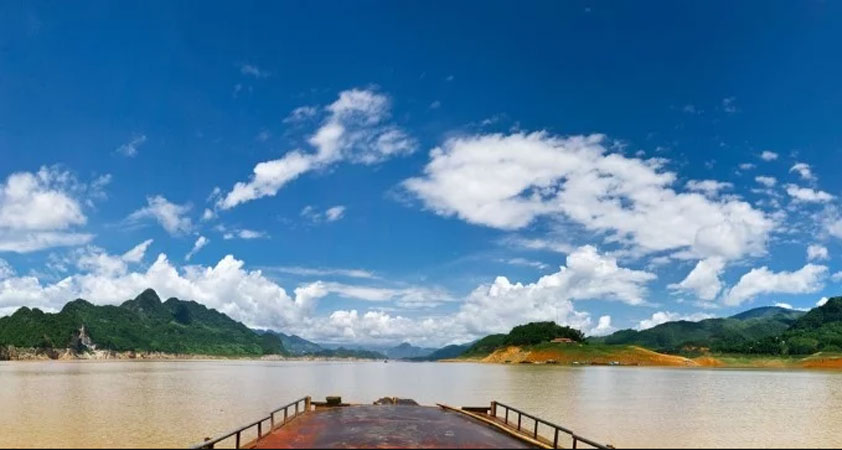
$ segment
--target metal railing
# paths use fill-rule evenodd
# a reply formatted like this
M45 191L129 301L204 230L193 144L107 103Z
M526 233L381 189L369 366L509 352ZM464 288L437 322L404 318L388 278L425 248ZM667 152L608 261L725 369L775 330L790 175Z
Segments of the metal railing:
M244 432L255 427L257 428L257 438L251 442L255 442L299 415L311 410L311 397L307 396L274 410L267 416L259 420L222 435L216 438L206 440L190 448L195 449L213 449L218 443L235 437L235 449L241 448L241 439ZM264 423L269 421L269 431L263 435ZM283 420L279 422L275 417L283 410ZM294 412L290 416L290 410L294 408ZM303 403L303 408L298 406Z
M551 443L552 448L559 449L559 434L568 434L572 439L572 449L577 449L579 443L583 443L597 449L612 449L614 447L597 443L589 439L583 437L566 428L557 425L522 411L499 402L493 401L491 404L490 415L495 418L499 419L498 410L500 408L504 409L505 413L502 417L506 425L514 427L515 417L512 418L511 424L509 418L511 412L515 413L516 419L516 427L519 432L529 435L536 440L542 438ZM552 430L552 438L539 434L539 424L544 424ZM533 426L531 430L524 429L523 417L530 420Z

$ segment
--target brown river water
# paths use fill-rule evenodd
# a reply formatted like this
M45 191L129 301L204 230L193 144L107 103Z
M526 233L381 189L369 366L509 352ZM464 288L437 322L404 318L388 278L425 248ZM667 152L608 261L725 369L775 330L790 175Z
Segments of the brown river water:
M368 403L386 395L412 398L423 404L484 405L495 399L562 425L596 441L626 447L842 447L842 372L749 370L531 366L458 363L205 361L88 361L66 362L0 362L0 447L184 447L265 416L270 410L308 394L318 399L328 395L342 395L344 400Z

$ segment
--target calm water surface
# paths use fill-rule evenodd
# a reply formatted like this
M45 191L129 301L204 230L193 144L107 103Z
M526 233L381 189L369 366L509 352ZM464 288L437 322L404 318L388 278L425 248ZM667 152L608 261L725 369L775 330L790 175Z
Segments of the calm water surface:
M842 447L842 373L810 371L702 370L598 367L577 368L444 363L201 361L171 362L8 362L0 363L0 446L53 447L116 447L185 446L264 416L271 410L308 393L316 398L337 394L350 401L367 403L386 395L413 398L423 404L486 405L494 398L571 428L585 436L621 447L744 447Z

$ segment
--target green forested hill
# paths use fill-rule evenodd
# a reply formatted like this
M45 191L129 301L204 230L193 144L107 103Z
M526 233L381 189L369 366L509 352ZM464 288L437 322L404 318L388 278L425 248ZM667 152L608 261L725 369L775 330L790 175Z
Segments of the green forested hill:
M584 336L581 331L565 326L561 326L553 322L534 322L514 327L508 334L495 334L487 336L479 340L469 347L461 356L478 356L490 354L499 348L510 346L522 346L533 345L551 341L556 338L568 338L576 342L584 342Z
M184 301L172 298L163 303L154 290L148 289L133 300L129 300L119 306L96 306L82 299L68 302L58 314L45 313L37 309L21 308L10 316L0 318L0 345L10 345L28 348L72 348L81 346L79 341L80 329L84 326L86 334L97 348L118 351L153 351L169 353L220 355L228 356L276 354L285 353L279 337L269 334L259 335L240 323L219 312L192 301Z
M643 331L629 330L622 330L603 338L591 339L596 342L620 345L637 345L660 352L679 353L689 348L707 348L714 352L737 353L747 352L754 343L772 337L779 336L791 327L805 313L777 307L764 307L747 311L731 317L701 320L697 322L683 321L668 322Z

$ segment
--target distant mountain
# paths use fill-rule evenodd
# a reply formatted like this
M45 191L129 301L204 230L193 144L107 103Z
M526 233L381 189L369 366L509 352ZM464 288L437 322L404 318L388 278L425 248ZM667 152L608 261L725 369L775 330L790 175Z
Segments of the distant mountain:
M409 358L412 360L417 361L436 361L446 359L457 358L467 351L475 343L471 343L458 345L449 345L436 350L426 356Z
M803 311L801 311L774 306L769 306L765 307L759 307L731 316L731 318L745 321L751 319L776 317L789 317L795 319L797 319L807 314Z
M96 306L82 299L77 299L66 304L58 314L45 313L38 309L21 308L10 316L0 318L0 346L8 345L25 348L56 349L70 348L78 352L95 349L104 349L116 351L137 351L230 356L257 356L267 354L284 354L284 348L280 338L272 335L259 335L244 325L215 310L207 308L199 303L171 298L162 303L155 290L148 289L134 299L117 306Z
M323 349L311 354L313 356L331 358L349 358L383 360L388 358L382 353L368 350L358 349L349 349L340 347L333 349Z
M685 321L668 322L643 331L631 330L622 330L603 338L592 338L591 341L617 345L637 345L661 352L676 353L704 348L715 352L730 353L744 353L756 342L780 335L790 328L805 312L775 307L760 307L727 318L718 318L702 320L697 322Z
M417 347L405 342L397 346L385 350L385 355L392 359L403 359L422 358L428 356L437 349Z
M271 330L254 330L259 334L263 334L267 333L276 335L281 341L286 351L293 355L300 355L313 354L325 349L320 345L295 335L289 335L279 332Z

